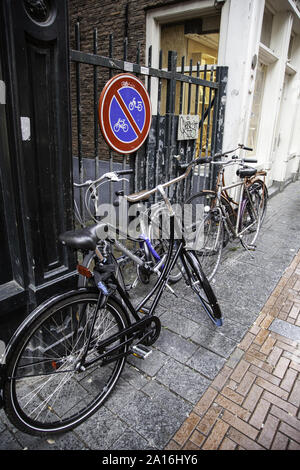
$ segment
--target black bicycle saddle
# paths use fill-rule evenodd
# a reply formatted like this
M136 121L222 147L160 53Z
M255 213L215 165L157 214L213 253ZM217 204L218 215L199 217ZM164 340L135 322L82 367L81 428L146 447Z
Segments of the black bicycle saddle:
M242 168L238 169L236 173L237 175L238 176L242 178L254 176L257 173L257 169L248 167L244 168Z
M87 227L82 229L67 231L59 235L59 239L61 243L69 247L77 249L90 250L95 250L97 243L99 239L96 232L97 224L90 227Z

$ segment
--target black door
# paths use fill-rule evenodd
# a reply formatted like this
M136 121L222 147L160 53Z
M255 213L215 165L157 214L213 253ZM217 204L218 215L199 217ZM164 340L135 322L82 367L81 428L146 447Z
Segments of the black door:
M72 227L73 220L72 205L71 123L70 118L68 22L67 0L3 0L0 9L0 153L0 258L0 339L7 339L14 327L39 302L69 285L75 285L74 271L75 257L58 243L57 238L59 233Z

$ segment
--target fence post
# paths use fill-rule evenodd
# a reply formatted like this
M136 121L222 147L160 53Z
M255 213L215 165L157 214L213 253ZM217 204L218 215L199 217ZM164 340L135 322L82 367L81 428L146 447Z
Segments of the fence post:
M166 124L165 147L165 176L166 180L169 180L171 175L170 172L172 165L171 159L172 151L172 138L174 122L175 107L176 87L176 81L175 74L176 76L177 56L177 51L168 51L168 71L171 72L171 76L167 84L166 111Z
M228 66L223 66L221 67L217 67L216 76L216 81L218 84L218 90L216 91L214 107L213 120L212 145L211 144L212 154L222 152L225 113L226 101L227 84L228 76ZM215 185L217 174L217 169L213 164L213 168L211 169L210 182L210 189L212 189Z

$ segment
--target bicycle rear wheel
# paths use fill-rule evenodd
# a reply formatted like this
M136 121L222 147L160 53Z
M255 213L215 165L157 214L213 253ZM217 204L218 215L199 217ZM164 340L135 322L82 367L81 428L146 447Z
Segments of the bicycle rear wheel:
M89 292L79 293L75 292L66 298L59 300L32 316L32 322L23 326L11 347L7 360L7 378L4 388L4 406L8 417L17 428L26 433L37 435L60 433L72 429L97 411L107 398L117 383L126 360L123 355L110 364L102 365L99 361L83 370L77 367L79 358L87 343L95 313L96 317L88 352L87 359L93 360L99 356L98 350L100 342L127 327L126 315L119 303L110 298L105 307L96 311L98 292ZM120 344L120 353L126 352L127 345L121 344L125 336L116 340L114 345Z
M186 281L197 295L202 306L212 322L217 326L222 326L223 323L221 310L214 292L209 282L202 269L196 253L191 251L184 251L181 257L185 272Z
M263 222L266 214L267 209L268 197L268 190L263 180L257 179L248 187L248 190L251 194L254 190L258 196L257 201L257 205L258 203L257 209L260 216L261 226Z

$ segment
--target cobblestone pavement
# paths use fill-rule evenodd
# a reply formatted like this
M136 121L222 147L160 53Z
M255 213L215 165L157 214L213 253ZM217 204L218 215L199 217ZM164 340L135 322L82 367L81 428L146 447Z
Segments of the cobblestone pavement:
M61 436L48 439L29 436L15 429L0 410L0 449L93 449L102 450L223 449L300 449L300 416L299 412L300 388L299 372L300 368L300 251L300 181L287 185L284 191L270 199L266 219L257 243L258 247L251 257L238 244L232 243L224 254L222 264L213 283L224 317L224 325L220 328L214 327L199 306L197 299L183 283L178 284L178 298L166 290L157 313L162 323L162 332L149 357L144 361L131 357L113 394L101 410L76 429Z

